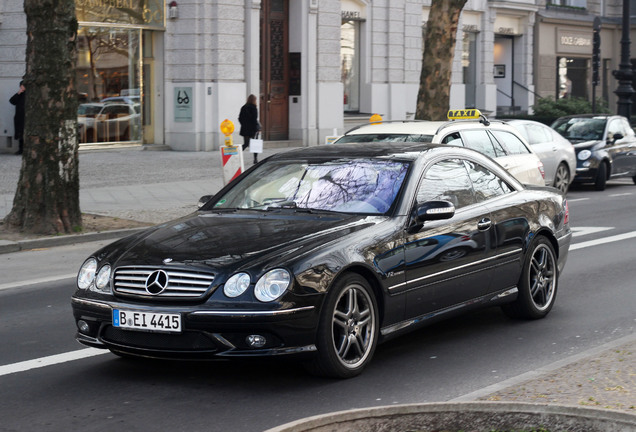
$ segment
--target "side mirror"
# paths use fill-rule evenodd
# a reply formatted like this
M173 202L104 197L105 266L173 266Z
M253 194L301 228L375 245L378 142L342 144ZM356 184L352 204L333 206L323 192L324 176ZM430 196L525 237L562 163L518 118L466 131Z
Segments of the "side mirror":
M213 196L214 195L205 195L201 197L198 202L198 208L200 208L204 206Z
M612 135L611 139L611 143L615 143L615 142L624 138L623 134L619 133L616 133Z
M426 221L450 219L455 215L455 206L451 202L445 201L428 201L418 206L416 210L416 221L422 223Z

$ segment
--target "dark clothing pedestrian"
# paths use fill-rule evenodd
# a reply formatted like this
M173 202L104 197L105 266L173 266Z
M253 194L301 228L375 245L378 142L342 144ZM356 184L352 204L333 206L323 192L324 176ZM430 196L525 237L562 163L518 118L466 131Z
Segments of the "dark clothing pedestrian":
M14 137L19 143L19 151L15 154L22 154L24 145L24 135L25 113L25 98L26 100L25 88L22 82L20 84L20 90L9 99L10 103L16 107L14 119Z
M256 98L254 95L250 95L247 100L246 104L240 109L239 120L241 127L239 133L244 139L242 148L244 152L249 146L250 139L255 137L261 128L258 119L258 110L256 104ZM257 163L257 153L254 153L254 163Z

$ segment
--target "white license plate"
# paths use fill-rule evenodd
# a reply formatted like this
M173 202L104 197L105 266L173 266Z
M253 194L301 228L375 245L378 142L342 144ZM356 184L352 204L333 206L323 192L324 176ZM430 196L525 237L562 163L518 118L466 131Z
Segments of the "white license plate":
M181 332L181 314L156 313L113 309L113 326L125 329L129 329L146 331L167 332Z

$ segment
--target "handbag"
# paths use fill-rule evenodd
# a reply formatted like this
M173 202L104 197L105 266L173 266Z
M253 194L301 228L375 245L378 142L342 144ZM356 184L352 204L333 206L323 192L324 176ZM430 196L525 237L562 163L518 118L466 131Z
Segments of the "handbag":
M252 153L262 153L263 151L263 140L258 138L259 134L258 132L255 136L255 138L251 138L249 144L249 151Z

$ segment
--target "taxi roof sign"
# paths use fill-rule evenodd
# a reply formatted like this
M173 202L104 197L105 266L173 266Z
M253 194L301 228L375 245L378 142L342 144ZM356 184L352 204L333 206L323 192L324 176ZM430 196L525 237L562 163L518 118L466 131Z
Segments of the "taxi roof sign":
M466 109L464 110L449 110L447 114L447 118L451 120L466 119L479 119L482 114L478 109Z

